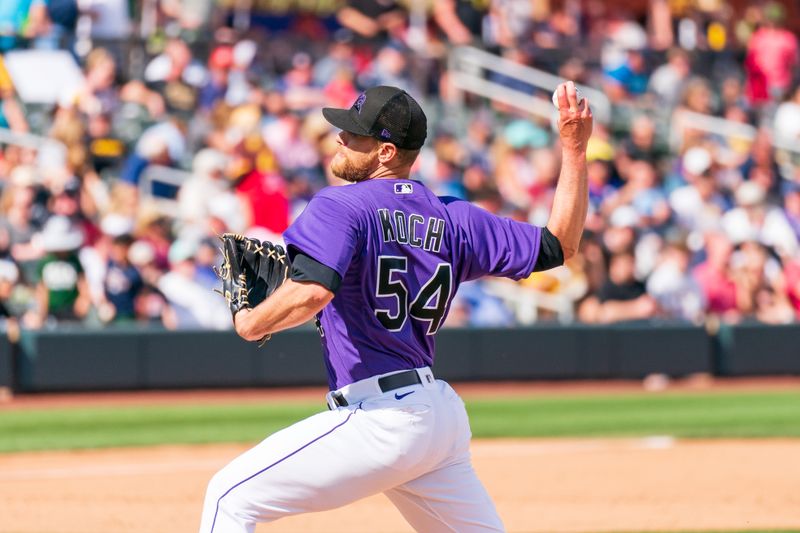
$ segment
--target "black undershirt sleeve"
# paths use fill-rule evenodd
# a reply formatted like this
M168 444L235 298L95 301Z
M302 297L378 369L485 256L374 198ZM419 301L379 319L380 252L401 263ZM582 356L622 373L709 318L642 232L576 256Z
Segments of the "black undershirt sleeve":
M541 232L540 247L539 253L533 271L536 272L547 270L564 264L564 257L562 248L560 242L556 236L552 234L547 227L543 227Z
M325 287L335 293L341 285L341 276L333 269L317 261L309 256L297 251L292 260L292 264L289 277L294 281L307 282L315 282Z

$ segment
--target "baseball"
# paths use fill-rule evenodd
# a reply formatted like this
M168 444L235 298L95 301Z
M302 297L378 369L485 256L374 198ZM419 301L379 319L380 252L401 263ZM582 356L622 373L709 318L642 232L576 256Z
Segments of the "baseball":
M552 95L552 100L553 104L556 109L559 109L558 98L558 92L557 94L558 89L555 89ZM577 99L579 106L583 98L581 91L576 86L576 93Z

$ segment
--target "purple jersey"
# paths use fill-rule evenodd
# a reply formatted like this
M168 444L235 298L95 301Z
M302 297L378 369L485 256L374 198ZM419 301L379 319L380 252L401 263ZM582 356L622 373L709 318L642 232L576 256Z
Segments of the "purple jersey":
M284 235L291 254L300 251L336 271L342 277L342 283L333 300L321 313L322 339L330 387L334 389L377 374L433 365L434 335L443 323L456 290L461 282L489 275L521 279L533 271L540 245L541 231L538 227L495 216L465 201L437 197L419 182L402 179L373 179L351 185L326 188L318 193Z

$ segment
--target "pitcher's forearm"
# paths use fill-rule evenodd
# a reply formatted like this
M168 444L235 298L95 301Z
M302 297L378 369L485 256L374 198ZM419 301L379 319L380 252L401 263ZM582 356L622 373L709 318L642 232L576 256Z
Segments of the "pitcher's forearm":
M577 252L586 219L588 207L588 192L586 158L585 151L571 151L563 150L561 170L555 193L551 214L547 227L560 241L565 260L573 256Z
M268 298L253 309L245 309L236 314L235 321L235 328L237 333L246 340L258 340L269 334L298 326L310 320L332 300L334 294L321 285L311 282L296 282L290 279L285 282L279 289Z

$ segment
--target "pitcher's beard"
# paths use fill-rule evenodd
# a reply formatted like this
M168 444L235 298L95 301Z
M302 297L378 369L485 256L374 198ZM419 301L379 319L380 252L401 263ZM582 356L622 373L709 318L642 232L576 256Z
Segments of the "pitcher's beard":
M349 182L355 183L367 180L370 173L370 168L366 165L359 167L355 165L352 161L343 157L334 157L330 165L331 170L334 175L339 178Z

